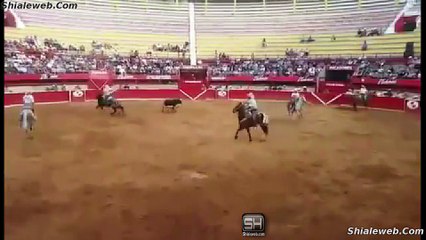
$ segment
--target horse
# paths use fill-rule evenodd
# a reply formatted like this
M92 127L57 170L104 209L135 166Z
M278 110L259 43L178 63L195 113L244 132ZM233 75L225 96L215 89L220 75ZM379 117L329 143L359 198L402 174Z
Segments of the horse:
M303 96L299 96L301 97L296 98L294 104L294 112L296 112L299 119L303 117L302 110L304 105L307 101L306 100Z
M36 118L34 112L34 110L24 109L20 114L19 118L20 126L21 128L25 130L25 134L26 134L28 138L32 138L31 133L33 131Z
M163 113L165 110L166 109L171 109L175 112L177 107L178 107L183 104L182 103L181 99L166 99L165 101L164 99L162 110Z
M288 115L291 116L296 112L295 105L295 104L294 100L291 100L287 103L287 107Z
M358 105L366 107L368 107L368 95L364 95L364 96L360 94L354 93L350 94L344 94L349 97L352 103L353 109L355 111L359 110L358 109Z
M233 109L233 114L238 113L238 122L239 124L235 134L234 139L238 139L238 134L241 130L245 129L247 131L249 138L250 143L252 140L250 129L252 127L257 127L259 124L266 138L267 134L268 136L269 128L269 119L267 115L263 113L257 113L256 120L254 120L252 116L248 116L248 111L246 105L241 102L239 102Z
M110 114L113 115L117 112L117 109L120 109L121 113L124 114L124 107L115 99L109 100L105 100L102 94L99 94L97 97L97 104L96 109L101 108L102 111L104 107L109 107L113 109L113 112Z

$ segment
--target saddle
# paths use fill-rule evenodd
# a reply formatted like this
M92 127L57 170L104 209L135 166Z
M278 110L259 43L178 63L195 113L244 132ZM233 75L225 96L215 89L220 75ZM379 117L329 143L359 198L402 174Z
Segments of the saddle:
M257 124L258 121L260 114L256 109L253 113L251 110L247 110L246 112L246 116L245 119L252 119L257 126Z
M116 101L112 96L104 96L104 100L105 104L109 106L113 105Z

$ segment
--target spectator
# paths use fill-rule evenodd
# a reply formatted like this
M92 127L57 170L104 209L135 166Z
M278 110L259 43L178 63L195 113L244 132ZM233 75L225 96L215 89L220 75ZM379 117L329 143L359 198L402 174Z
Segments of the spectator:
M332 35L331 37L331 41L336 41L336 39L335 35Z
M366 51L368 48L367 42L365 39L364 42L361 48L362 51Z
M267 47L266 39L264 38L263 37L262 43L262 47L265 48Z

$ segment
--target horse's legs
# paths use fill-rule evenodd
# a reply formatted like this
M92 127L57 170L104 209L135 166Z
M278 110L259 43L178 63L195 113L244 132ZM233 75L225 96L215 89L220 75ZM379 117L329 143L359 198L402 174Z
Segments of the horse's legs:
M113 115L117 112L117 109L114 107L112 108L113 110L114 111L110 114Z
M248 134L249 138L250 143L252 140L251 131L250 133L250 128L248 127L247 126L246 130Z
M241 129L242 128L238 128L235 134L234 139L238 139L238 134Z

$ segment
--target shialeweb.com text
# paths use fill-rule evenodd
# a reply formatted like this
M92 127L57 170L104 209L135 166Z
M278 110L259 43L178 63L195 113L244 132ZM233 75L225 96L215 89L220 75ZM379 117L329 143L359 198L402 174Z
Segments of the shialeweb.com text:
M383 229L369 227L371 228L357 227L349 227L348 230L347 234L350 235L423 235L424 232L423 229L420 229L405 227L401 229L395 228L397 227L391 228L381 228Z
M58 1L60 2L29 2L25 1L21 2L11 1L4 1L2 4L3 9L6 10L24 9L31 10L41 10L58 9L62 10L77 9L79 4L75 3Z

